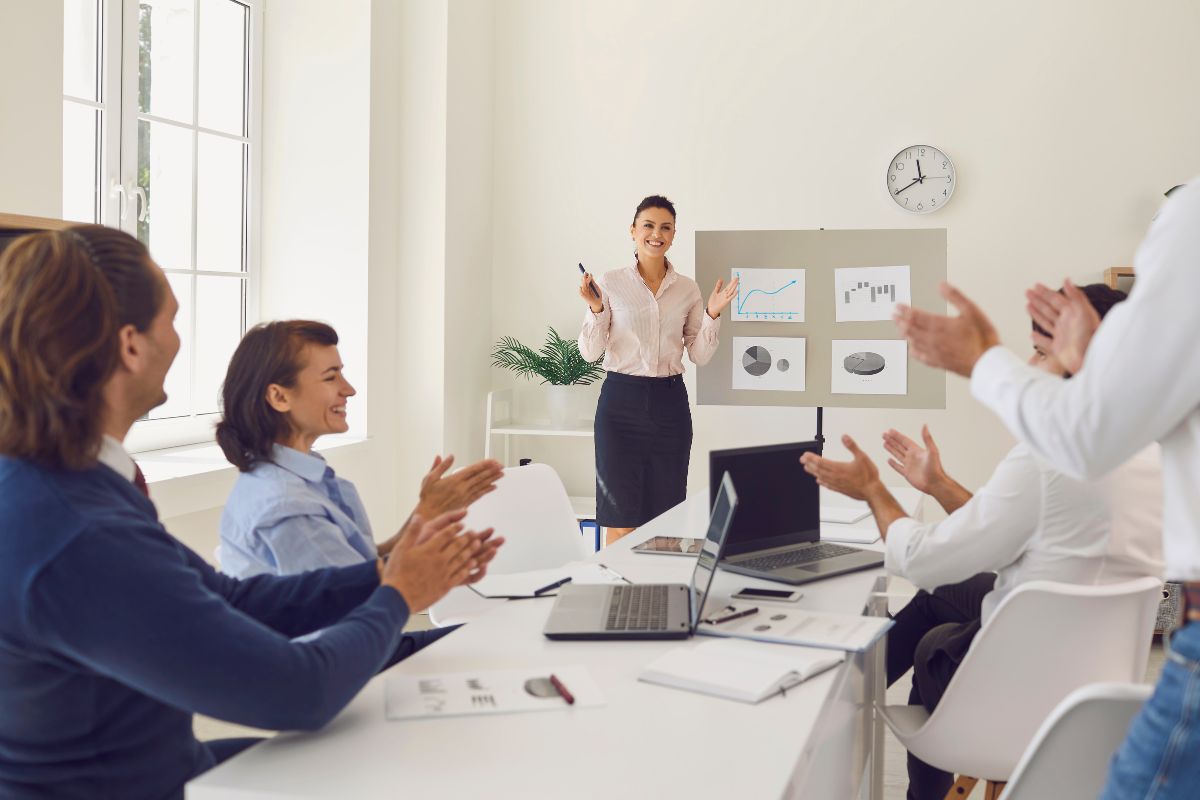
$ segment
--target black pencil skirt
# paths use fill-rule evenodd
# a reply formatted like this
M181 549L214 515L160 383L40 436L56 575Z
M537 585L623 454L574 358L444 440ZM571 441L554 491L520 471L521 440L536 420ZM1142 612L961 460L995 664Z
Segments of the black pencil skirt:
M687 479L693 432L688 396L681 375L662 378L644 377L608 372L600 394L595 421L597 523L605 527L631 528L642 525L685 499Z

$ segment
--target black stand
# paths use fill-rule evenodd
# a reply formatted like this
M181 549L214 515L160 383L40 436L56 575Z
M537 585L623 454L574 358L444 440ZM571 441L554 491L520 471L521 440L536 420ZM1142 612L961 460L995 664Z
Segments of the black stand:
M823 407L818 406L816 409L816 430L815 441L818 443L820 454L823 455L823 451L825 440L823 433Z

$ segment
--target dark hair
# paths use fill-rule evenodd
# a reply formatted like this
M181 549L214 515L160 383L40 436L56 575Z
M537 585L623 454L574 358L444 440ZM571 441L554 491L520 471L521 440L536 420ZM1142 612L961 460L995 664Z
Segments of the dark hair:
M216 439L227 460L243 472L250 470L257 462L269 460L273 444L291 429L286 417L271 407L265 398L270 384L291 388L304 365L301 361L302 350L309 344L332 346L338 344L338 335L332 327L324 323L305 320L290 320L259 324L246 333L232 356L222 388L223 420L216 426Z
M669 212L674 219L676 216L676 210L672 202L664 196L658 195L652 195L643 199L637 207L633 221L635 225L638 217L643 211L652 208L660 208Z
M1127 293L1114 289L1103 283L1099 283L1078 287L1086 296L1090 303L1097 312L1101 319L1118 303L1127 299ZM1040 327L1036 322L1032 322L1033 330L1045 336L1050 336L1049 332Z
M102 436L103 388L120 364L118 332L127 324L144 333L166 300L164 286L143 243L122 231L97 225L83 225L64 230L33 233L16 239L0 256L0 454L29 459L52 468L85 469L94 465Z

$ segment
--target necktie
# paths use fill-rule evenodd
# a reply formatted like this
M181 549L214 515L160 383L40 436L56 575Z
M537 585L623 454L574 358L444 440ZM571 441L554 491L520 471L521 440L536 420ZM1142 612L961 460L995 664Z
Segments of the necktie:
M148 498L150 497L147 483L144 475L140 467L135 464L135 474L133 482L136 488Z

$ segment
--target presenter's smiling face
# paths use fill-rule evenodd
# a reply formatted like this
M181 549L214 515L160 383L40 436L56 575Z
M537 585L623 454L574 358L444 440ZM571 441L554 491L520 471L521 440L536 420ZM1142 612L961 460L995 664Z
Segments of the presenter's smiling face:
M668 210L661 208L648 208L640 213L631 227L631 234L636 244L639 258L663 258L671 246L675 233L675 218Z
M305 365L298 373L293 387L287 388L273 384L267 389L271 405L286 416L291 427L293 439L301 439L308 448L321 435L346 432L349 428L346 415L347 399L355 395L357 390L343 376L343 365L337 346L309 344L301 350L300 361Z

